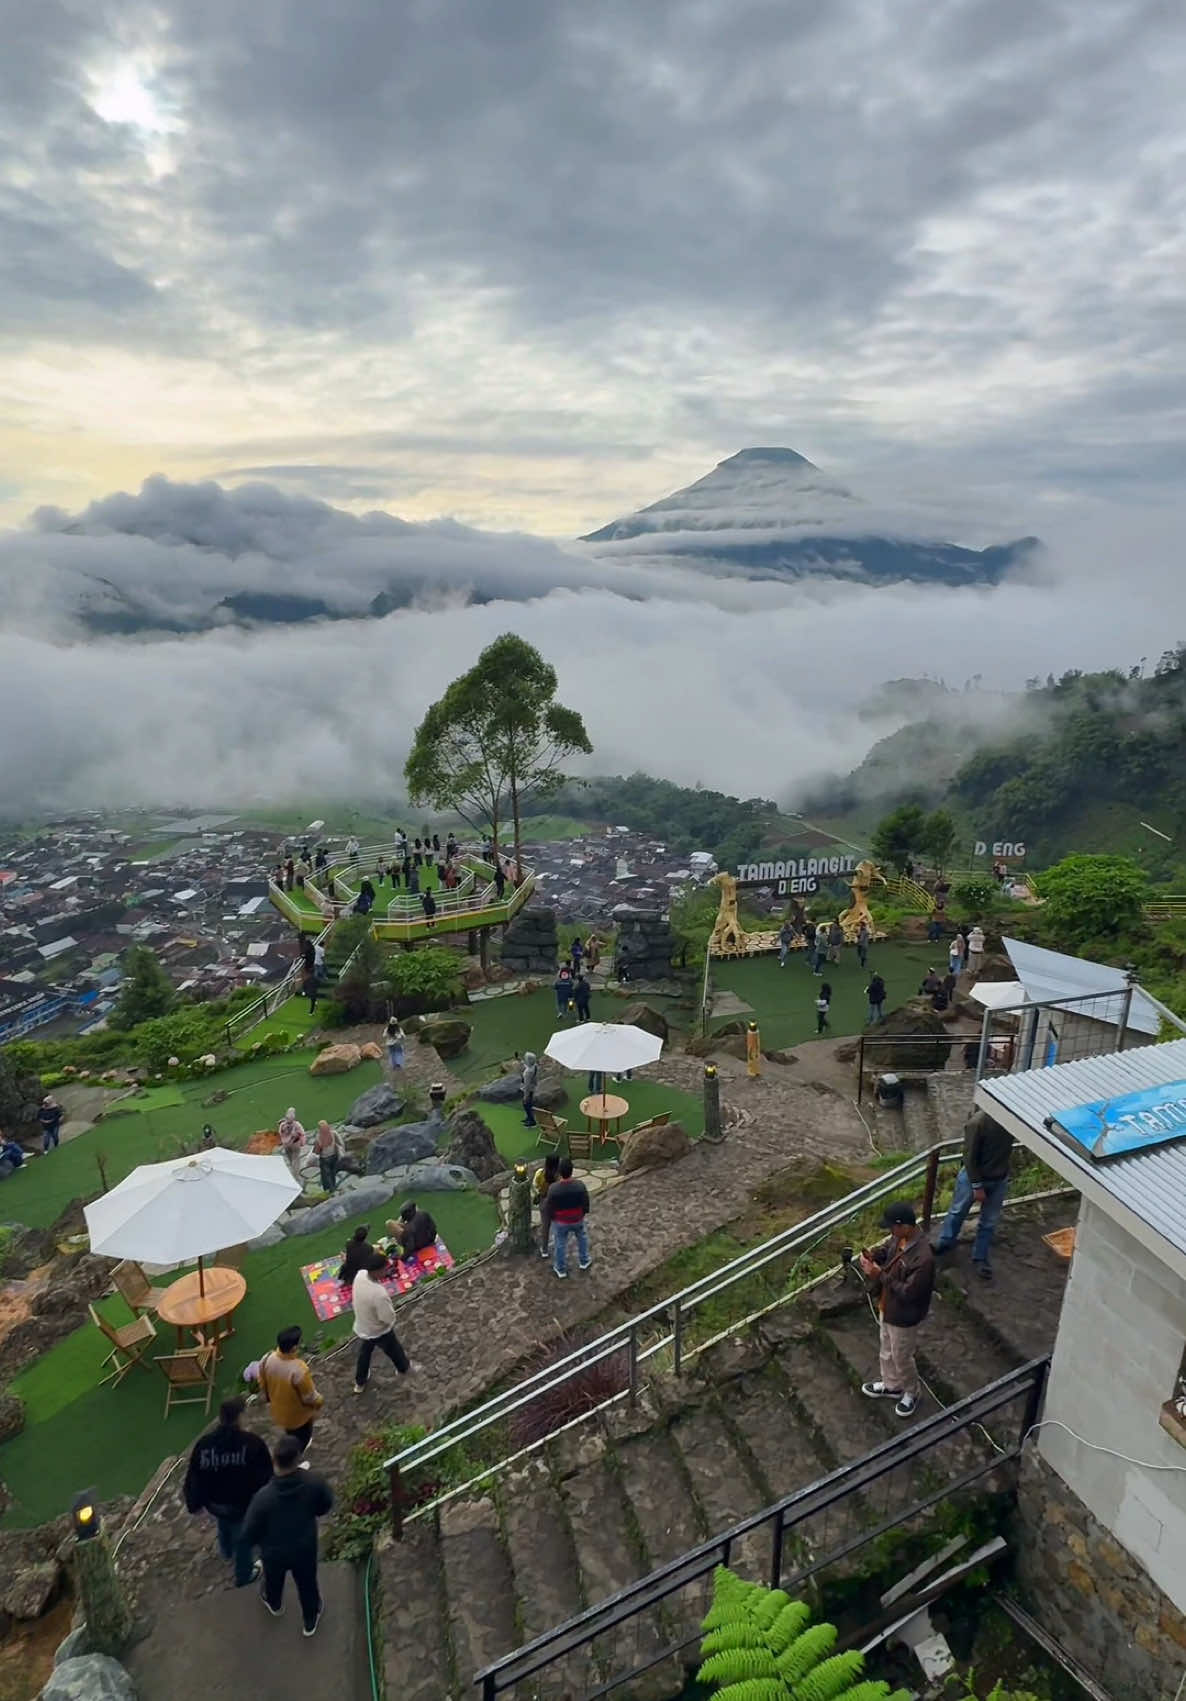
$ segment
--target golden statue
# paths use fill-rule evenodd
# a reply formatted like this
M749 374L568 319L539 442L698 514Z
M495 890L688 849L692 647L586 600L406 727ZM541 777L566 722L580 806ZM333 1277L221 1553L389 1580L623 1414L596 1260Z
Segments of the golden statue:
M721 897L718 913L709 944L709 953L714 956L732 956L747 955L751 948L751 936L740 926L737 907L737 881L733 875L724 872L716 874L711 883L721 887Z
M850 886L853 901L851 907L838 917L846 943L855 943L862 924L866 926L872 939L882 938L885 934L878 930L868 907L868 897L874 885L879 883L884 886L888 884L879 867L873 861L865 859L859 863L853 873Z

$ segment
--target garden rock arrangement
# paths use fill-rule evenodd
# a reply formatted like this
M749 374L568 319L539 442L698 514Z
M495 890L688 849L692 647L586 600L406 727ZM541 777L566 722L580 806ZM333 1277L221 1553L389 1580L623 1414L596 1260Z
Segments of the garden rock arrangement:
M663 980L669 977L676 941L660 910L638 908L628 905L617 905L613 911L613 920L618 929L616 955L619 967L626 965L631 980Z
M137 1691L129 1674L119 1662L105 1655L89 1654L67 1658L55 1666L48 1682L41 1692L40 1701L136 1701Z
M624 1175L636 1170L674 1161L685 1156L691 1149L691 1141L679 1122L671 1122L662 1126L644 1127L625 1141L619 1168Z
M445 1163L462 1166L470 1171L480 1180L488 1180L502 1173L508 1166L497 1150L492 1132L477 1112L472 1110L461 1110L453 1116L448 1126L450 1139L444 1155Z
M433 1017L423 1023L418 1034L420 1043L433 1046L441 1058L446 1060L456 1057L467 1047L472 1030L470 1024L459 1018L449 1017Z
M324 1048L314 1060L309 1068L310 1075L315 1077L348 1072L359 1065L362 1060L361 1047L353 1044L334 1044Z
M500 957L503 970L513 976L554 976L558 967L558 933L555 911L547 908L528 908L521 912L509 926L503 939Z
M407 1124L390 1129L378 1135L371 1143L366 1154L366 1174L376 1175L398 1166L410 1164L434 1155L443 1127L443 1118L435 1111L426 1121Z
M473 1097L482 1102L499 1104L518 1103L522 1096L522 1063L518 1059L504 1065L504 1073L478 1089ZM535 1106L551 1110L559 1108L567 1102L568 1096L561 1070L550 1059L540 1059L538 1079L534 1099Z
M368 1129L396 1119L404 1110L404 1100L399 1097L388 1084L381 1082L363 1092L352 1104L344 1120L353 1129Z
M622 1023L635 1026L666 1043L669 1037L669 1025L665 1015L644 1003L637 1002L630 1004L618 1019Z

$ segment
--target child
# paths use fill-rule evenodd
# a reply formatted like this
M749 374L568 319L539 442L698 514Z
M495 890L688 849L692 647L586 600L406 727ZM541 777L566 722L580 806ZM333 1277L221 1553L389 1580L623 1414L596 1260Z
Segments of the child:
M817 1033L822 1035L829 1026L829 1010L832 993L831 985L825 981L821 985L816 1001L817 1025Z

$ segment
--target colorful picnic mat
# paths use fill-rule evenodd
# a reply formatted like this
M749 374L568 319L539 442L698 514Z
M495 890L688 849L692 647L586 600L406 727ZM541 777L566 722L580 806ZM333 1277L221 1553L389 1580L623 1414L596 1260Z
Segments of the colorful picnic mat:
M302 1268L301 1273L317 1318L322 1321L329 1321L352 1311L352 1289L336 1278L342 1263L342 1254L338 1253L332 1258L314 1262ZM454 1259L439 1235L434 1245L406 1259L393 1260L379 1280L393 1298L410 1290L418 1280L439 1270L454 1268Z

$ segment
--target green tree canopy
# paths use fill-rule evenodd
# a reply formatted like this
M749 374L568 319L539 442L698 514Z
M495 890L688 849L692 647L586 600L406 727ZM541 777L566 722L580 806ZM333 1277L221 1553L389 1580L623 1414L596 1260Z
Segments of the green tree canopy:
M419 1002L425 1010L448 1008L458 990L460 959L455 952L443 946L428 945L409 952L401 952L391 960L388 985L395 1001L412 1000Z
M1073 855L1054 865L1041 876L1039 882L1044 930L1064 949L1072 950L1090 940L1127 938L1140 931L1143 923L1142 907L1148 890L1146 872L1131 858L1109 855Z
M902 872L915 853L922 850L926 832L927 816L917 803L906 803L894 810L879 823L872 836L871 849L878 862L889 865Z
M154 953L147 946L137 945L129 948L123 960L121 988L116 1007L110 1019L111 1025L118 1029L129 1029L149 1019L167 1014L175 1002L175 993L171 981Z
M947 865L957 838L957 828L951 815L946 809L937 809L926 818L921 846L926 856L938 872L942 872Z

